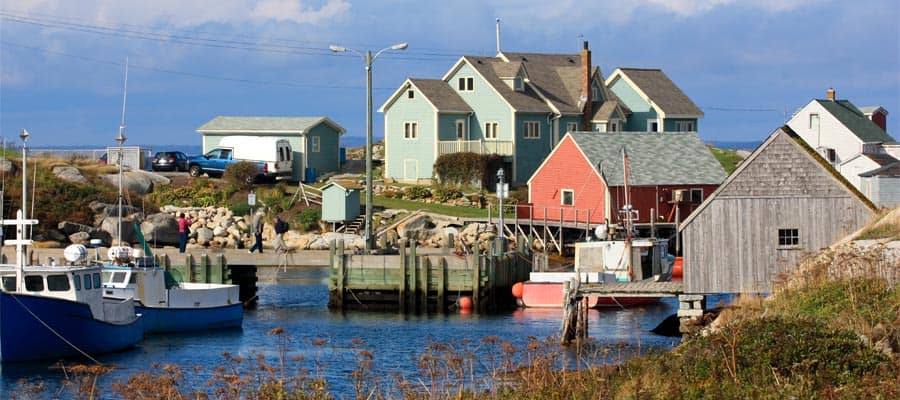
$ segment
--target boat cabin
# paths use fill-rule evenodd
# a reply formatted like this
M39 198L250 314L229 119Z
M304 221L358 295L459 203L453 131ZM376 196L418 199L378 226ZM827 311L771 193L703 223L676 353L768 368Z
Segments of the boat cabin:
M23 273L24 288L17 288L15 266L11 265L0 266L0 285L5 292L63 299L84 303L90 305L92 313L96 318L103 318L105 311L101 300L103 295L101 269L97 267L53 266L25 267Z
M622 282L637 281L649 279L660 280L669 280L672 262L668 253L668 240L653 238L640 238L631 240L630 250L625 240L605 240L575 243L575 271L585 273L597 273L597 282Z

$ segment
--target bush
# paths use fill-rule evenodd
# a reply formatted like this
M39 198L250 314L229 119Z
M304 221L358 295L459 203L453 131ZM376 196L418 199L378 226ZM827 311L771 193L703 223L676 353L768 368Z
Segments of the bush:
M404 191L404 198L412 200L416 200L428 198L432 196L432 194L429 188L424 186L413 186L407 187Z
M446 184L468 185L475 184L481 185L476 181L484 175L484 157L478 154L470 152L443 154L436 159L434 166L434 170L440 182Z
M283 191L284 186L276 186L272 188L262 188L256 191L257 206L264 206L268 208L267 213L275 215L271 213L279 213L288 209L292 195L289 195Z
M321 219L321 208L315 207L311 207L303 210L296 216L296 220L303 229L307 231L314 230L319 227L319 223Z
M254 163L246 161L242 161L231 165L226 168L222 177L222 178L229 186L238 190L248 190L252 187L260 172L258 166Z
M402 191L392 187L388 187L383 190L380 194L382 196L388 198L393 198L402 199L403 197L403 193Z
M432 194L435 199L440 202L445 202L449 200L457 199L463 197L463 193L456 187L448 185L439 185L434 188Z
M158 207L168 205L197 207L216 206L225 204L226 200L234 193L232 190L221 190L214 185L208 178L194 178L190 187L184 187L176 188L170 185L165 185L157 186L152 193L148 194L145 198L148 202Z

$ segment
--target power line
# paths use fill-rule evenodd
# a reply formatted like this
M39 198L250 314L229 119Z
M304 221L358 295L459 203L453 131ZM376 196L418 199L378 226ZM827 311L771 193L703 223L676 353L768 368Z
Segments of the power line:
M291 83L287 82L256 80L218 76L150 67L141 66L129 63L129 67L144 70L174 75L211 80L215 80L274 86L305 88L330 89L364 89L364 86L315 85ZM103 60L90 57L57 51L0 40L0 44L72 58L94 63L122 67L124 64L118 61ZM376 88L376 90L394 90L397 88Z
M777 112L781 114L782 110L767 108L748 108L726 107L702 107L703 110L719 111L742 112Z

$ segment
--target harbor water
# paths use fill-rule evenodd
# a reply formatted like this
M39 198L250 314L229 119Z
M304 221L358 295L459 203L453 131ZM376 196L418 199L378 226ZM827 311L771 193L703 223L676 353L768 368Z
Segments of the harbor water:
M261 354L272 364L278 364L281 349L286 350L286 359L303 358L304 367L327 379L331 393L338 398L353 398L355 394L351 375L357 367L362 348L373 355L372 370L382 377L395 376L417 379L419 358L432 342L463 346L467 339L476 344L489 337L523 348L531 337L541 340L560 335L561 309L522 309L506 313L489 315L463 314L402 315L397 313L341 312L328 310L328 268L311 268L292 272L290 281L267 282L263 275L258 289L259 300L257 308L245 312L242 328L224 331L186 334L150 335L133 350L96 357L100 362L114 365L116 369L101 378L98 384L105 398L117 398L112 388L114 382L126 383L128 377L152 369L153 365L175 364L183 367L185 375L179 386L187 393L193 388L201 390L214 374L216 366L227 365L223 352L253 360ZM677 311L677 300L670 298L653 305L626 309L614 308L589 311L589 331L597 346L618 349L614 361L652 350L664 350L680 343L680 338L659 336L650 332L658 323ZM63 373L55 361L26 364L3 364L0 368L0 397L5 398L24 387L23 383L43 382L45 388L41 395L54 399L63 379ZM282 328L287 335L270 335L275 328ZM289 343L280 347L278 337L289 337ZM477 358L480 346L469 346ZM271 273L264 269L259 274Z

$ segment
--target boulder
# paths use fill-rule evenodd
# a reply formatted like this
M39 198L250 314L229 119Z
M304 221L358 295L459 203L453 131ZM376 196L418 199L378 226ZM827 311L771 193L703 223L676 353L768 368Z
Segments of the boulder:
M397 232L401 238L405 238L413 240L417 240L425 237L424 232L429 226L430 223L427 216L421 214L412 217L403 222L396 227Z
M57 227L59 231L66 235L70 235L79 232L90 232L97 229L91 226L73 222L67 221L59 222Z
M121 240L128 243L134 243L138 242L137 236L134 227L134 219L130 217L122 218L121 226L122 228L121 236ZM108 232L111 237L118 238L119 218L113 217L107 217L100 223L100 230Z
M79 244L89 246L90 244L91 235L87 232L77 232L73 233L68 236L68 240L73 244Z
M81 173L79 169L75 167L71 166L56 166L52 168L52 173L58 178L64 181L73 183L82 184L88 184L89 182Z
M162 212L153 214L147 216L141 224L141 230L146 240L150 243L160 245L178 245L180 240L176 218L168 213Z
M213 232L210 228L202 227L198 229L197 228L196 232L196 244L203 246L207 246L214 237Z
M18 169L17 165L12 163L13 162L9 159L3 158L5 159L0 160L0 172L5 173L11 173L9 174L16 172Z
M122 179L123 189L133 193L137 193L143 195L152 192L155 185L163 184L167 184L171 181L167 178L158 174L137 170L124 171ZM118 186L119 182L119 174L108 174L103 176L112 186Z

